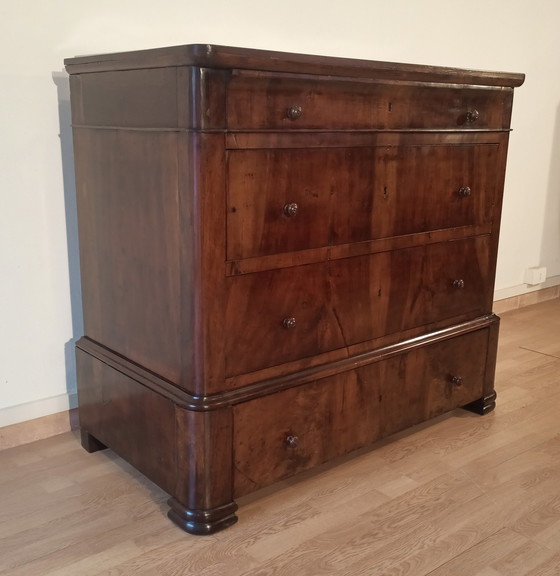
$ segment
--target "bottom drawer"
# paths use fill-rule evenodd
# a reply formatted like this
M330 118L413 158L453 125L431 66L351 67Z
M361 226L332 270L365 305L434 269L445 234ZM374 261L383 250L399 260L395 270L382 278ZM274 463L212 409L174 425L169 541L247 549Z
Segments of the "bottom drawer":
M238 497L373 442L383 437L478 399L482 397L488 345L488 328L416 349L378 362L234 406L234 496Z

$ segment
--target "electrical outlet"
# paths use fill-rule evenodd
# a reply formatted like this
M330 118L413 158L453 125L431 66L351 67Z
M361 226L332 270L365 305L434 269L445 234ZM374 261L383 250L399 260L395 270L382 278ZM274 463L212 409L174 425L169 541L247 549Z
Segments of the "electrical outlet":
M525 283L529 285L535 285L543 283L546 281L547 270L546 267L533 267L526 269L524 279Z

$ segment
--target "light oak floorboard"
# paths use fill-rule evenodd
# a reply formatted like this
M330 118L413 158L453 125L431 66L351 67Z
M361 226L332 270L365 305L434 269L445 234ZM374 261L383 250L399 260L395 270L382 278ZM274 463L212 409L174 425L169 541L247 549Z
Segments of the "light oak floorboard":
M183 576L319 576L328 574L362 576L560 576L560 298L503 313L496 383L498 398L497 410L483 418L460 409L377 443L373 449L364 450L241 499L238 525L209 537L188 536L166 519L167 495L109 450L87 455L74 431L0 452L0 575L16 576Z

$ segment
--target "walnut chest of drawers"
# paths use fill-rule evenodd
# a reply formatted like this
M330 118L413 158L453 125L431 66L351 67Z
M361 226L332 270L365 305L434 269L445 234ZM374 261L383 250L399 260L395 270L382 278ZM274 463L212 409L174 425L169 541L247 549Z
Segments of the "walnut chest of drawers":
M484 414L493 408L498 319L491 311L503 185L514 87L522 84L523 75L321 57L204 45L192 45L66 60L71 87L85 335L77 343L78 387L83 446L90 451L109 446L170 494L170 518L190 533L210 533L236 522L236 498L462 405Z

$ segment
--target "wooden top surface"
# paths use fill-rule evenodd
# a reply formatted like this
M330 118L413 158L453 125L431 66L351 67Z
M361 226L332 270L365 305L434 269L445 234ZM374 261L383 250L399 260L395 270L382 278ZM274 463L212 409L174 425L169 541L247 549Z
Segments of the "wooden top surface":
M375 61L271 51L205 44L193 44L188 45L109 54L84 56L66 59L65 63L68 74L74 74L105 71L178 66L196 66L214 68L230 68L277 72L312 74L374 79L512 87L520 86L524 82L525 74L473 70L444 67Z

